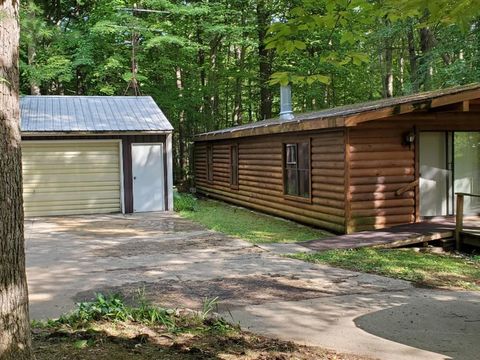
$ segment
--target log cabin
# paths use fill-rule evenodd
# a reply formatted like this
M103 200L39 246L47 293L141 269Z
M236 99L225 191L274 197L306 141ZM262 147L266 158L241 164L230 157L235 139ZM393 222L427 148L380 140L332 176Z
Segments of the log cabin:
M234 204L340 233L348 233L382 228L400 224L417 222L424 218L455 215L455 192L480 193L480 83L464 86L328 109L294 116L282 108L281 117L197 135L194 140L195 189L198 193ZM473 198L465 206L466 212L478 214L480 210L480 200Z

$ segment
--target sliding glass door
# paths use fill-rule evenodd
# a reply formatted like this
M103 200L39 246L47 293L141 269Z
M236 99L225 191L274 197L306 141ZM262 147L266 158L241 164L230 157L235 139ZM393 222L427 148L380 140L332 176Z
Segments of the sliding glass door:
M419 140L420 190L420 215L425 217L453 215L455 211L455 192L480 193L480 132L421 132ZM465 197L465 214L480 214L480 198Z
M420 171L420 215L425 217L448 215L449 186L448 153L448 145L449 141L445 132L421 132L419 140L420 156L419 155Z
M480 132L454 132L454 192L459 192L480 194ZM464 204L464 208L465 214L480 214L480 198L474 197L465 197Z

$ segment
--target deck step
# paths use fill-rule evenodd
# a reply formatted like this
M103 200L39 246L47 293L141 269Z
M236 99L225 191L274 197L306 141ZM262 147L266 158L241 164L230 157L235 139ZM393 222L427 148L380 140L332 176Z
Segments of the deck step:
M480 232L478 231L463 231L460 233L461 237L461 242L464 244L477 247L480 247Z
M427 243L433 241L445 240L446 241L453 238L454 233L450 229L445 231L440 231L434 232L418 235L413 235L413 236L401 239L384 244L377 245L372 247L381 248L395 248L402 247L415 244Z

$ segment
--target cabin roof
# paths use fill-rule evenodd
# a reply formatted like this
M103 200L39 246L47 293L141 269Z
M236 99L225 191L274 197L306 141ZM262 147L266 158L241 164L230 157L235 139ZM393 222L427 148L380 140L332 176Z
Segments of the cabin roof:
M215 140L260 135L319 129L354 126L359 123L414 112L424 112L437 107L454 104L464 101L480 98L480 83L467 85L397 97L337 107L318 111L295 115L293 119L286 119L275 118L210 132L203 133L195 136L195 141Z
M21 122L21 130L25 133L90 132L123 132L127 131L140 132L171 132L173 128L161 110L150 96L141 96L137 97L131 96L23 96L20 100Z

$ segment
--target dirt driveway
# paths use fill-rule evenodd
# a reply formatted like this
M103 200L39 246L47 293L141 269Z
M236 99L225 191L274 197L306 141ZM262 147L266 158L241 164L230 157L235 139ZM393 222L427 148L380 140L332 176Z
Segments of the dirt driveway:
M240 240L207 230L174 214L156 213L128 216L117 215L105 216L59 217L26 220L27 270L30 291L31 317L36 319L54 317L73 308L75 302L92 298L94 291L122 293L129 301L134 301L140 294L155 303L165 306L199 308L204 300L219 297L219 310L231 321L241 323L245 328L308 344L385 359L476 359L480 350L480 297L478 293L444 291L413 288L409 282L311 264L278 256Z

